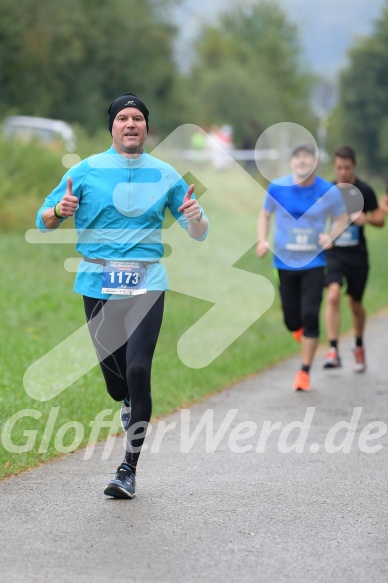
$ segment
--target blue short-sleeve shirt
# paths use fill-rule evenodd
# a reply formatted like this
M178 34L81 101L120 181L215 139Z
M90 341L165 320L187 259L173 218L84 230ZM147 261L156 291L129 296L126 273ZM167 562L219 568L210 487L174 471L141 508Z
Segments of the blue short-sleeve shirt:
M274 259L273 263L276 268L291 270L325 266L326 260L325 253L318 243L318 235L328 230L327 223L346 212L345 206L339 189L331 183L319 177L315 177L314 181L311 185L303 186L295 183L291 174L269 185L263 208L270 213L275 213Z

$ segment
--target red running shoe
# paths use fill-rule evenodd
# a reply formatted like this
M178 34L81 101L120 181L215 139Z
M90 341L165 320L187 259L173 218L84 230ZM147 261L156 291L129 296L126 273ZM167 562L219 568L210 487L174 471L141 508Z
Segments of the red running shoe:
M357 373L364 372L366 368L365 351L363 346L355 346L352 351L354 360L353 365L353 371Z
M336 349L334 348L329 348L328 352L327 352L323 366L323 368L328 369L338 368L341 367L341 360Z

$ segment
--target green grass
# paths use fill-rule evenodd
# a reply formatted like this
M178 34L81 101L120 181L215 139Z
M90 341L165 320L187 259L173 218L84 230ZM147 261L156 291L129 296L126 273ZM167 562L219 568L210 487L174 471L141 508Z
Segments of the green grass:
M65 258L75 256L74 247L63 245L32 245L25 241L23 227L34 227L32 218L30 224L21 221L18 227L0 235L0 245L2 252L2 271L0 301L0 312L2 336L2 357L0 365L0 427L14 414L25 409L34 410L39 418L25 417L16 422L12 432L12 442L17 445L25 444L28 437L24 431L37 431L34 448L25 453L10 453L0 444L0 476L4 477L42 463L59 455L54 440L59 430L69 421L78 421L86 430L80 446L87 444L90 432L89 423L104 409L116 410L117 406L106 393L98 365L57 397L47 402L36 401L27 395L23 386L23 375L27 368L44 354L79 328L84 322L82 298L72 291L74 275L65 271L63 265ZM182 334L191 326L211 307L210 303L171 290L167 295L165 316L154 360L152 381L153 391L153 416L158 417L170 411L197 401L298 352L298 347L284 328L277 293L273 306L210 365L200 369L190 369L182 363L177 354L177 343ZM257 211L260 205L260 194L255 198L244 196L244 184L234 176L226 173L216 177L217 191L211 183L214 177L201 176L201 180L215 194L206 200L206 211L213 221L215 232L221 223L229 234L235 229L238 237L243 237L244 232L255 232ZM365 302L370 314L387 306L388 275L386 267L386 254L388 230L367 229L372 269ZM235 263L235 268L265 276L273 282L273 277L270 256L259 262L252 244ZM41 443L47 420L54 407L59 408L51 438L46 445ZM342 330L348 330L351 324L348 308L342 310ZM69 430L63 441L64 445L70 445L75 433ZM103 429L98 437L105 438L108 431Z

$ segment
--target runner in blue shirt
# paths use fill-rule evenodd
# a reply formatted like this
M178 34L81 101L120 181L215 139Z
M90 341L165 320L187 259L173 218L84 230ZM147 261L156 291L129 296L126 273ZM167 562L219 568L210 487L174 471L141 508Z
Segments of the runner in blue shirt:
M109 109L109 127L112 137L112 147L107 151L82 161L67 172L59 184L45 200L37 215L37 227L43 231L55 229L65 220L73 214L78 237L76 247L82 256L75 282L74 290L83 296L86 317L92 340L98 356L108 392L114 400L123 402L121 416L123 426L127 433L127 443L124 461L118 468L115 478L109 482L104 492L108 496L119 498L132 498L135 493L135 477L137 464L152 410L150 378L153 356L163 317L164 293L167 288L167 280L164 267L159 261L163 256L161 233L165 210L169 209L182 228L194 239L201 241L207 236L208 222L193 193L194 185L189 186L171 166L145 152L143 147L147 136L149 112L143 101L130 92L114 100Z
M280 294L285 325L301 343L301 369L297 372L293 385L293 390L307 390L311 389L310 370L318 344L319 332L319 314L324 285L324 270L326 263L325 250L332 245L333 238L345 228L347 221L344 204L339 189L316 175L315 170L318 161L313 144L298 144L292 151L290 162L292 174L270 183L258 223L258 240L257 253L259 257L265 257L269 246L267 241L272 213L275 215L274 254L274 265L278 273ZM327 220L331 222L331 233L325 233Z

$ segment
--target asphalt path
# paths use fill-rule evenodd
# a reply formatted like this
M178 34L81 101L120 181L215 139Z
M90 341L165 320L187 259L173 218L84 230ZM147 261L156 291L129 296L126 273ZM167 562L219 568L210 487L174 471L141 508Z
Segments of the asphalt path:
M90 583L141 582L153 583L226 582L285 582L376 583L388 581L387 540L388 440L387 435L388 315L368 320L366 337L368 368L362 375L351 372L351 336L342 338L343 369L332 371L322 370L323 353L320 349L312 373L313 390L308 393L293 392L290 387L300 359L293 358L248 379L184 411L178 411L154 423L139 462L136 497L132 500L111 500L102 495L106 482L122 459L123 445L121 437L97 445L94 450L83 450L0 483L1 550L0 581L5 583L54 582Z

